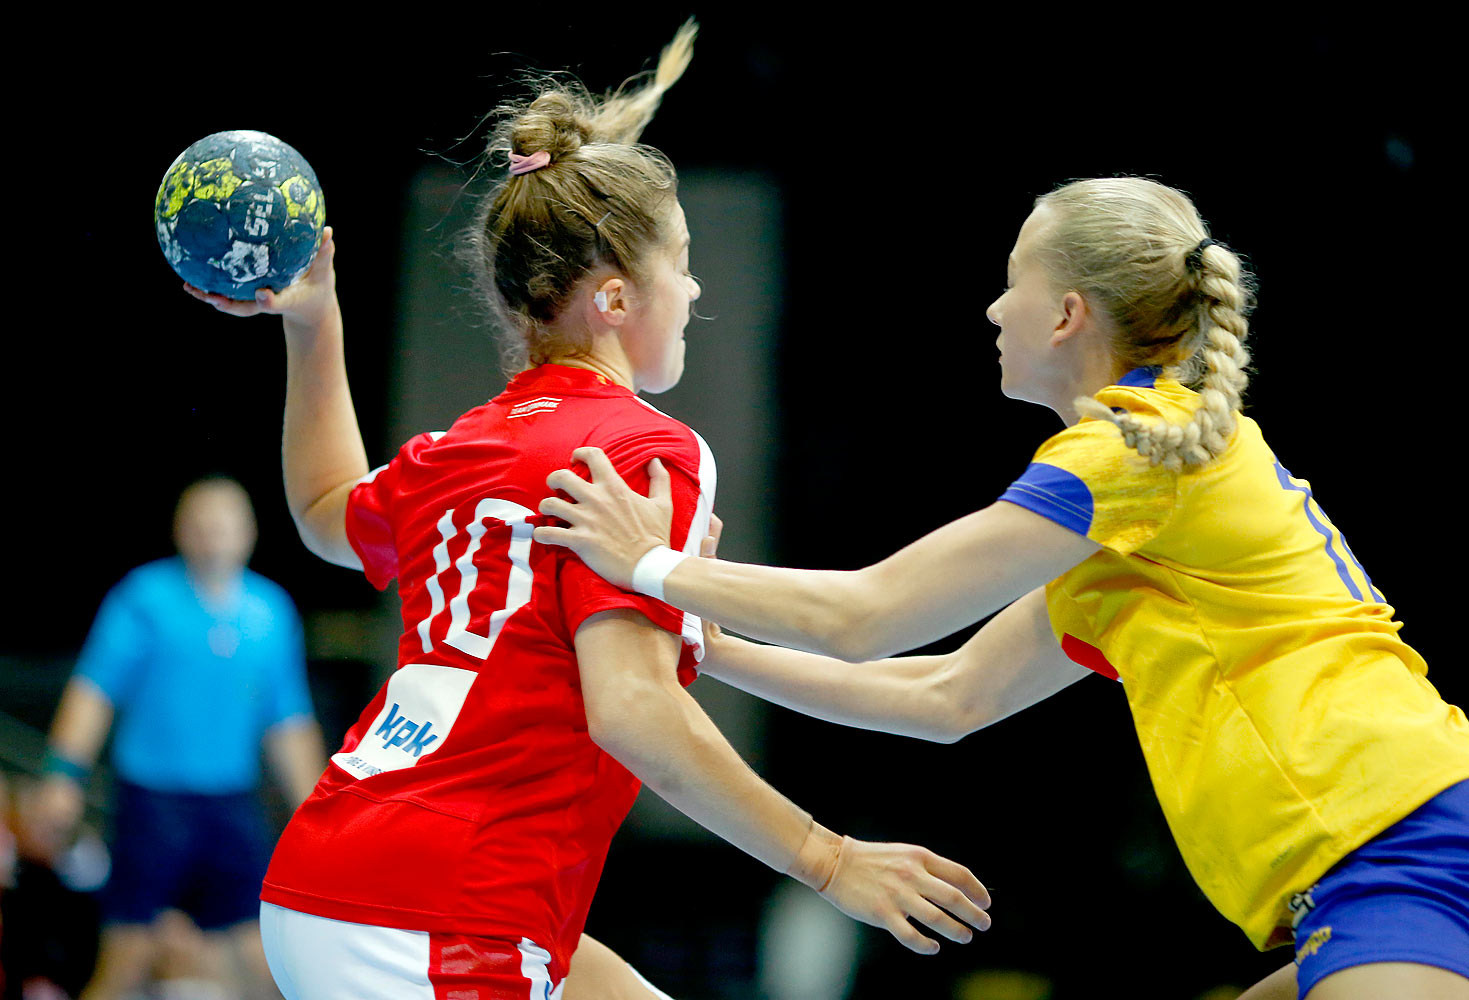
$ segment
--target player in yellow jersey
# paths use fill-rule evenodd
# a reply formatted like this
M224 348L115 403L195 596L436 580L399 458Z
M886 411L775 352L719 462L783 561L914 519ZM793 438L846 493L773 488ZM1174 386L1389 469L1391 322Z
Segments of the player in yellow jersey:
M1294 940L1296 960L1249 991L1248 998L1469 998L1469 720L1430 686L1422 657L1400 640L1392 612L1303 482L1280 466L1254 421L1241 415L1250 284L1235 253L1213 240L1188 197L1147 179L1115 178L1071 183L1038 200L1009 257L1007 289L987 312L1000 329L1003 392L1053 408L1067 423L996 503L928 535L881 562L856 572L805 571L684 558L667 549L663 473L654 468L652 501L627 490L600 452L580 449L594 482L562 470L548 480L576 503L550 497L540 508L571 526L537 528L536 541L569 546L604 576L744 633L816 654L713 635L703 670L753 693L833 721L949 742L1034 703L1095 670L1122 680L1156 793L1185 860L1205 894L1262 949ZM952 655L879 659L942 637L994 613L995 617Z

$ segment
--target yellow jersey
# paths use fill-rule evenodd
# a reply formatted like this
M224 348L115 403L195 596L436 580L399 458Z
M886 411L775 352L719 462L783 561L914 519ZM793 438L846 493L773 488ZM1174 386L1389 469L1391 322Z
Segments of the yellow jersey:
M1204 466L1175 471L1152 465L1127 446L1113 423L1088 418L1045 441L1024 475L1001 496L1099 542L1103 549L1047 586L1052 629L1071 659L1122 680L1154 788L1185 862L1206 896L1261 949L1290 940L1289 901L1350 852L1445 788L1469 777L1469 721L1427 682L1425 661L1397 635L1401 624L1303 482L1279 464L1253 420L1242 416L1225 452ZM1200 403L1199 395L1152 369L1138 369L1097 395L1104 404L1150 418L1184 424Z

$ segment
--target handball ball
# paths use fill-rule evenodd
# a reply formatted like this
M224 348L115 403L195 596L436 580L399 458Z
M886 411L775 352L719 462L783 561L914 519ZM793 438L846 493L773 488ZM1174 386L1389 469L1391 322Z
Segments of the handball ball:
M228 131L212 134L190 145L167 170L155 200L155 226L163 254L180 277L197 288L238 300L252 300L258 288L283 289L310 268L317 252L325 214L323 197L314 171L295 149L273 136L259 131Z

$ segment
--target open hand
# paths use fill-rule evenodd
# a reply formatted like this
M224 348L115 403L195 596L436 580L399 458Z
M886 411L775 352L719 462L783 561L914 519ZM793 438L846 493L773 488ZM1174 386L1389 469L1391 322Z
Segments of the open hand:
M920 954L935 954L940 944L920 931L909 921L909 917L953 942L968 943L973 937L972 927L987 931L992 921L984 909L990 905L989 893L969 869L921 847L906 844L865 842L844 836L834 872L822 894L847 916L887 930L905 946Z
M571 501L552 495L540 501L539 512L565 521L570 527L536 526L533 538L539 543L569 547L592 569L614 585L630 588L634 566L651 548L669 543L672 514L670 475L657 458L648 463L649 497L640 496L625 483L601 448L585 447L574 450L572 460L585 463L592 477L589 482L569 469L556 470L547 477L547 487L567 493Z
M280 292L264 289L257 291L255 300L237 300L204 291L187 283L182 286L188 294L229 315L245 317L263 314L274 314L306 324L320 323L334 304L335 292L333 227L323 227L322 241L312 266L306 273Z

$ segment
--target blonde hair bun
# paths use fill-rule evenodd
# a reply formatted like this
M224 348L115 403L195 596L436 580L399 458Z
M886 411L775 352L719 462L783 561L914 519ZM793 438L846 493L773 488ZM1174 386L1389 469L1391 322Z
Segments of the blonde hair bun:
M544 151L550 154L552 163L557 162L580 148L585 142L592 141L593 133L589 123L578 114L578 104L569 93L555 91L538 96L508 130L510 151L523 155Z
M498 123L485 152L490 163L547 153L550 162L505 173L480 204L475 225L461 240L461 255L473 266L481 294L503 333L503 362L507 373L588 349L553 326L580 281L603 269L640 279L651 250L669 239L668 227L676 197L677 174L665 154L638 141L667 91L689 67L698 26L690 19L661 52L655 71L638 74L604 97L593 96L580 82L565 75L543 75L532 80L530 98L501 106L495 113Z

